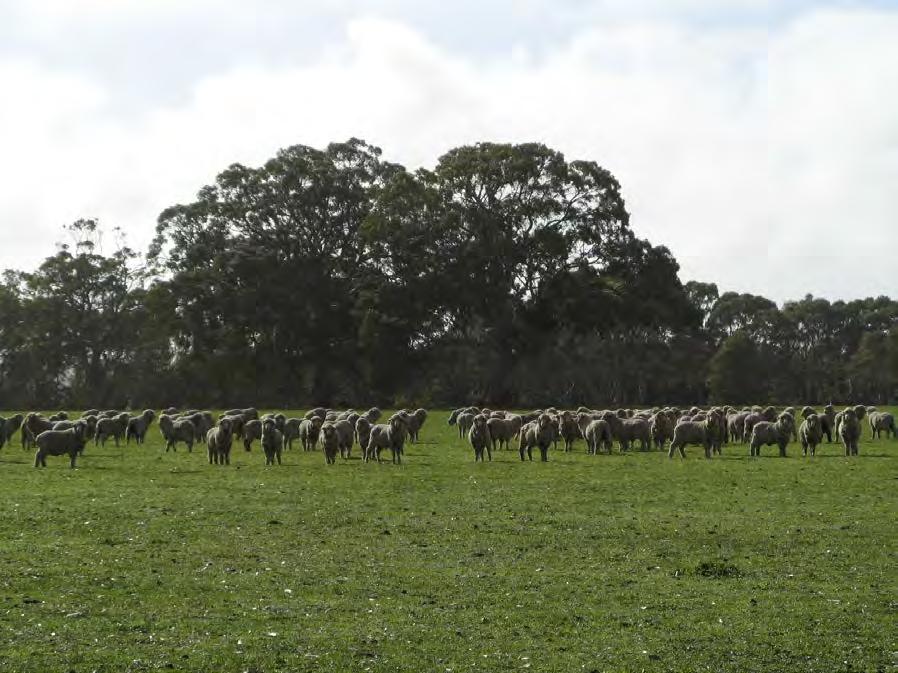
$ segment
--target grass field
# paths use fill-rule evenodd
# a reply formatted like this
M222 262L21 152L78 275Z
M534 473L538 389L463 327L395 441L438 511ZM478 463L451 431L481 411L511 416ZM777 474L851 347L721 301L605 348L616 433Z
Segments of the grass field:
M321 453L286 452L283 467L266 468L258 443L249 455L235 443L231 467L209 467L202 450L166 454L155 424L144 446L88 448L74 472L65 457L48 459L48 469L36 471L17 441L0 452L0 671L512 671L898 671L898 440L872 442L866 428L859 458L845 459L837 445L824 445L815 459L803 459L796 444L784 460L768 447L760 459L748 459L748 447L726 447L723 456L707 462L694 447L681 462L656 452L590 457L579 442L574 453L550 452L550 464L520 463L516 452L499 452L491 463L474 465L472 452L446 423L446 413L434 412L424 427L420 444L408 446L403 466L364 464L356 458L327 467Z

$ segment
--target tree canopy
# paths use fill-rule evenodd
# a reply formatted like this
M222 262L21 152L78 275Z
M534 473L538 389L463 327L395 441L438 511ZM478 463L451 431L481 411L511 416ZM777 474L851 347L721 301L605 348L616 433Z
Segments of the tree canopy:
M229 166L190 203L173 205L159 216L155 241L144 257L121 244L104 253L98 222L82 219L67 228L73 243L62 245L34 272L7 271L0 287L0 389L8 407L159 405L454 404L465 402L513 406L634 404L862 399L878 402L893 399L898 388L898 303L886 298L834 303L809 296L781 307L764 297L719 291L715 284L679 281L679 266L669 250L635 236L617 179L594 161L571 161L545 145L481 143L451 150L430 170L411 171L384 160L380 149L353 138L321 150L305 146L287 147L260 167Z

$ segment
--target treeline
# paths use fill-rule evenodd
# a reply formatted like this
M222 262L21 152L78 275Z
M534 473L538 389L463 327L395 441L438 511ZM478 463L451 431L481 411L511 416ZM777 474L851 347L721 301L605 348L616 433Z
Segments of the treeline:
M6 271L0 291L0 394L3 408L211 406L399 405L600 406L713 403L892 402L898 389L898 303L887 298L835 303L810 297L780 307L761 296L723 293L712 284L679 282L677 262L668 250L634 236L617 179L594 162L572 161L540 144L480 144L450 150L432 170L411 171L382 159L380 150L355 139L319 150L299 145L283 150L259 169L232 164L191 203L173 206L160 214L155 241L145 256L119 245L107 253L97 222L85 219L66 227L71 240L33 272Z

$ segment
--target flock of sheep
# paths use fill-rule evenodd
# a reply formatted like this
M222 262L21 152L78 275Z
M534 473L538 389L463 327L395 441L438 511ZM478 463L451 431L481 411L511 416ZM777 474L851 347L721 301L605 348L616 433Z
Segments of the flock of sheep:
M521 461L532 458L532 450L538 447L542 461L548 461L548 450L562 442L565 451L570 451L577 439L585 440L588 453L594 455L603 450L611 451L615 440L623 453L638 441L641 450L666 448L671 459L677 452L685 458L685 446L702 446L707 459L720 452L724 444L749 442L751 456L758 456L762 446L777 446L782 457L790 441L800 441L804 455L813 455L825 435L829 443L835 438L843 444L847 455L857 455L863 419L867 417L873 438L883 435L898 437L894 416L887 412L879 412L875 407L855 406L836 412L832 405L827 405L821 414L811 407L801 409L802 424L797 425L795 408L790 407L780 411L773 407L754 407L738 410L729 406L702 410L696 407L686 411L674 408L639 410L596 411L581 407L574 411L559 411L553 408L522 414L471 407L453 410L447 422L458 427L459 437L467 437L475 453L475 461L492 458L492 451L507 447L516 438Z
M210 411L166 409L158 415L159 430L168 450L176 451L179 442L192 451L194 444L205 443L210 464L229 465L231 448L235 440L242 441L245 450L249 452L254 441L260 441L267 465L280 464L283 450L291 448L297 438L308 452L320 445L328 464L334 463L338 454L348 460L355 442L361 447L363 459L381 461L382 450L389 449L393 462L400 464L405 440L417 441L419 432L427 417L425 409L396 411L385 424L377 424L383 413L374 406L363 414L351 410L339 412L320 407L309 411L301 418L288 418L283 414L261 414L254 408L228 410L215 418ZM21 431L22 448L35 447L35 467L46 466L46 456L68 455L72 469L90 439L102 446L111 437L118 447L121 442L142 444L150 427L157 417L156 411L148 409L137 415L116 411L91 410L86 411L77 419L69 419L65 411L47 417L35 412L0 419L0 448Z
M538 448L542 462L548 460L548 449L562 443L565 452L571 451L576 440L584 439L589 455L611 450L616 441L622 453L637 443L642 451L652 447L685 457L685 446L702 446L708 459L727 443L749 444L751 456L759 455L762 446L777 446L782 457L790 441L800 441L804 455L813 455L825 436L828 442L841 441L847 455L857 455L863 420L867 419L873 437L898 437L894 416L873 407L853 406L838 412L828 404L821 414L809 406L800 410L801 425L797 425L795 409L715 407L711 408L596 411L581 407L575 411L539 410L523 414L470 407L454 410L447 421L458 428L459 437L468 439L477 461L492 460L492 452L517 441L521 460L533 459L533 449ZM191 452L194 444L205 443L210 464L229 465L231 448L237 439L247 452L258 439L268 465L280 464L283 451L299 440L306 452L321 447L328 465L335 462L338 455L348 460L355 444L361 448L363 461L380 460L382 451L389 449L393 463L401 463L405 441L416 441L428 415L426 409L396 411L385 423L379 424L382 413L376 406L361 414L353 410L337 411L321 407L308 411L303 418L289 418L280 413L260 415L254 408L228 410L216 418L209 411L166 409L158 415L158 426L168 450L176 451L180 442ZM21 431L22 448L35 447L34 467L46 466L46 456L68 455L72 467L90 439L100 446L108 440L142 443L158 414L148 409L137 415L116 411L87 410L77 419L69 419L65 411L47 417L35 412L0 419L0 448Z

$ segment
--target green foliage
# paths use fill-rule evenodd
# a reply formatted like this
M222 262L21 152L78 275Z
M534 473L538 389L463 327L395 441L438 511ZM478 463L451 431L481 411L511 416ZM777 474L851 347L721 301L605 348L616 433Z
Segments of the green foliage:
M709 370L709 380L710 400L716 404L746 405L758 400L768 399L766 392L767 379L763 361L754 342L745 332L739 331L726 339L710 361Z
M492 463L479 464L441 412L434 412L400 467L348 461L327 467L321 453L285 452L283 467L266 468L257 443L250 454L235 446L230 468L212 468L201 451L165 453L155 425L143 447L88 447L75 472L59 457L36 471L18 444L0 449L2 598L0 668L11 671L97 670L262 671L579 671L688 671L829 673L833 671L886 671L894 668L895 565L894 548L896 441L863 442L859 459L845 459L839 446L823 444L815 459L801 459L793 444L788 458L747 458L748 447L725 446L723 456L708 462L690 450L687 459L671 461L658 452L587 456L580 441L573 453L550 452L550 463L521 464L515 452L497 452Z
M898 394L898 303L886 297L835 303L811 297L781 307L761 296L719 291L715 284L679 281L679 267L669 250L634 235L618 181L596 162L572 160L544 145L483 143L452 149L430 170L411 171L383 160L380 149L352 138L320 150L300 145L283 149L258 168L232 164L190 202L169 207L159 217L156 236L145 259L128 249L117 234L104 249L104 230L94 220L79 220L65 229L69 240L33 272L6 272L0 286L0 396L15 405L141 406L356 405L481 403L498 406L622 406L703 403L709 398L777 402L888 402ZM740 335L744 356L732 352L730 340Z

